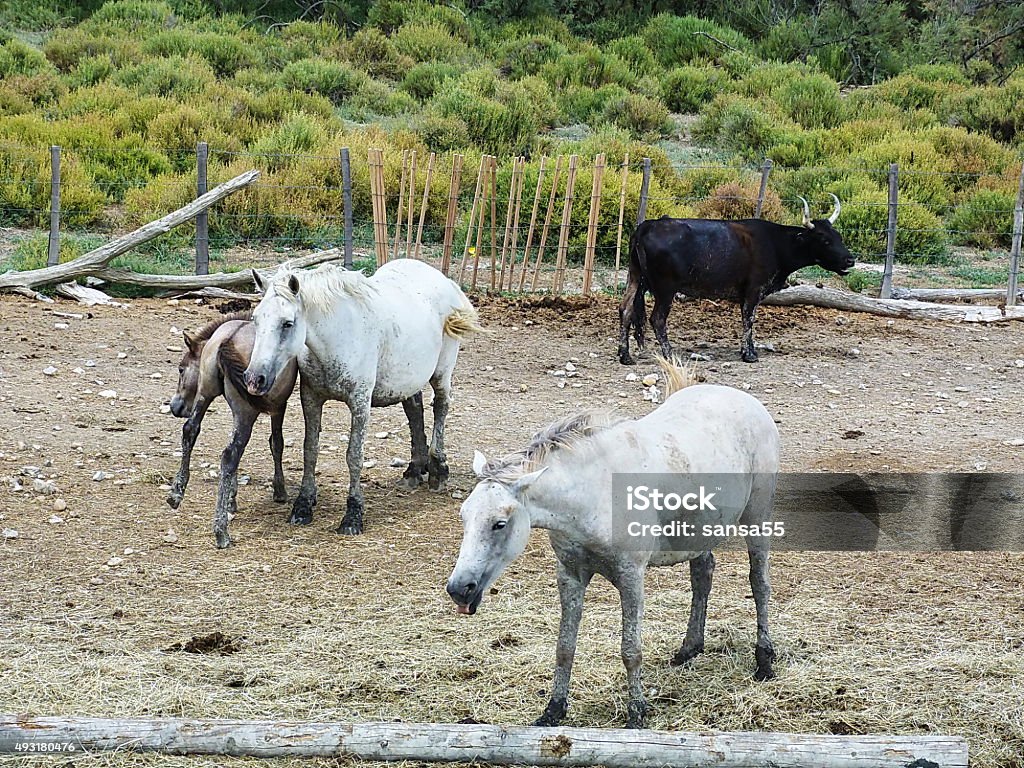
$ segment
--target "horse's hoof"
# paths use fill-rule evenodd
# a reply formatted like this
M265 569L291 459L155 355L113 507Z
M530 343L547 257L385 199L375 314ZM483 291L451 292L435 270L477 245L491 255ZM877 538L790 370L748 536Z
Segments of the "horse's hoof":
M312 513L310 512L300 514L293 511L288 519L288 524L299 525L308 525L312 523Z
M445 489L450 475L447 464L431 467L428 479L428 486L431 491L440 491Z
M341 535L363 535L363 525L362 521L347 522L343 521L338 527L335 532Z
M632 357L627 353L620 353L619 358L620 364L625 365L634 365L636 364Z
M168 493L166 499L166 503L173 509L177 510L183 500L183 492L173 490Z
M216 531L215 534L216 545L218 549L224 549L230 546L232 542L229 535L226 531Z
M416 489L425 482L427 478L425 474L411 474L406 473L401 479L397 481L396 486L400 488L406 488L412 490Z
M277 489L275 488L273 492L273 501L276 503L283 503L287 502L288 498L287 491L283 488Z
M772 663L776 657L775 651L772 647L756 646L755 650L756 670L754 674L754 680L761 682L773 679L775 675L772 667Z
M567 709L567 701L564 699L551 699L542 714L532 725L536 727L553 727L558 725L564 719Z
M741 354L741 358L743 362L750 363L755 363L759 361L759 355L755 352L743 351Z
M670 662L670 666L681 666L687 663L703 652L704 648L703 644L690 647L682 646L672 658Z
M643 729L645 725L648 708L646 701L641 700L637 701L630 701L628 705L628 710L626 726L627 729Z

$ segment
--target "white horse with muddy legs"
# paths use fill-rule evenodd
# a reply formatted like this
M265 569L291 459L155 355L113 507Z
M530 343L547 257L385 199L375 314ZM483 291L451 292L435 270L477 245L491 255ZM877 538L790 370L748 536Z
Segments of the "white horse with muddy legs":
M546 528L557 558L561 618L552 691L548 705L535 725L556 725L566 714L570 674L586 588L596 573L610 580L620 593L622 613L621 653L628 680L628 727L642 727L647 709L641 683L641 626L644 574L647 567L689 562L693 592L689 622L683 644L672 660L677 665L703 651L705 616L715 562L710 551L639 550L613 522L613 473L674 473L727 474L735 480L738 492L721 522L757 525L770 521L779 459L779 435L773 420L761 403L742 391L724 386L696 385L678 391L656 410L640 420L612 420L589 413L570 417L537 434L527 448L502 459L489 461L477 452L473 468L481 479L460 510L465 530L458 558L446 588L461 613L474 614L488 588L525 549L531 528ZM748 536L747 544L757 621L755 679L772 678L773 649L768 630L768 537ZM682 384L682 371L675 367L676 384Z
M248 391L254 395L269 391L288 362L297 359L300 371L300 390L305 426L303 479L289 521L296 524L310 524L317 497L315 478L323 406L328 399L345 401L351 412L351 426L346 457L350 479L346 513L337 531L344 534L362 534L364 501L360 485L364 441L372 407L402 403L410 423L412 457L403 479L413 488L426 478L431 489L441 489L449 478L444 447L444 427L451 397L452 377L462 339L479 329L475 310L459 287L436 269L418 260L402 259L383 265L371 278L327 264L309 272L282 268L266 283L254 270L252 279L265 295L253 314L257 340L245 378ZM428 384L433 388L433 433L429 448L424 431L422 389Z

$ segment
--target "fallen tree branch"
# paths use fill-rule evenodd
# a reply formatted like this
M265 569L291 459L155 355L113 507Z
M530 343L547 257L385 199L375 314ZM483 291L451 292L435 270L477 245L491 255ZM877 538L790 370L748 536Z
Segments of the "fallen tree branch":
M1005 300L1007 293L1006 288L994 289L985 288L981 289L929 288L892 288L892 298L899 299L911 299L927 301L946 301ZM1024 289L1017 294L1024 301Z
M219 755L269 757L326 757L386 761L467 762L503 765L578 766L694 768L709 765L726 768L772 765L781 768L905 768L912 765L964 768L968 765L967 743L963 738L931 735L881 736L851 736L768 733L695 733L616 729L509 727L479 724L355 723L64 717L21 717L0 714L0 754L50 753L70 750L81 751L145 751L181 755ZM54 745L47 749L31 749L24 745Z
M259 170L250 170L216 187L185 206L132 232L117 238L67 263L21 272L8 272L0 275L0 290L32 289L44 285L63 283L94 274L104 268L113 259L137 246L150 240L191 219L220 200L254 182L259 176Z
M778 306L809 305L846 311L862 312L891 317L932 320L974 322L996 322L1008 320L1024 320L1024 306L1005 307L980 305L953 306L906 299L878 299L825 287L819 288L808 285L800 285L784 289L765 298L762 304Z

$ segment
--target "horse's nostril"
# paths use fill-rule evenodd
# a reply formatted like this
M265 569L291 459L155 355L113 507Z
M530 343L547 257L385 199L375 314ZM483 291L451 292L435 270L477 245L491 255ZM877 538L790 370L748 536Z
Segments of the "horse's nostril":
M465 585L463 592L463 597L469 598L475 591L477 586L477 582L470 582Z

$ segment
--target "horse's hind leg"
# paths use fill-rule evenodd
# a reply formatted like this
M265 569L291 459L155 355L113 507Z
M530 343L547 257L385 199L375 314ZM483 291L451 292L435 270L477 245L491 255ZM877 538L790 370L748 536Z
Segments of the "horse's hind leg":
M304 379L300 379L300 393L304 422L303 475L298 494L294 502L288 523L304 525L312 522L313 511L317 498L315 474L318 455L324 400L322 396L306 384Z
M571 570L559 560L557 576L561 608L560 626L556 654L556 664L550 699L542 715L534 722L535 726L557 726L565 716L567 709L569 684L582 614L585 593L592 576L590 572Z
M756 669L754 674L755 680L762 681L771 679L775 676L772 665L776 655L768 630L768 608L770 597L770 586L768 569L769 555L768 539L761 537L748 537L747 542L750 567L749 577L756 608L757 624L757 636L755 650Z
M631 569L627 569L614 580L620 594L622 618L621 657L626 670L628 691L627 728L644 728L648 707L642 684L642 659L641 626L644 602L643 585L643 572Z
M713 553L708 551L690 560L691 604L689 620L685 640L670 662L674 667L688 662L704 650L705 628L708 598L711 591L715 562Z
M443 350L438 368L430 382L434 393L433 406L433 429L427 464L428 476L428 487L432 490L444 490L449 477L449 469L447 464L444 440L446 421L451 401L452 375L457 359L459 347L457 342L446 340L447 347Z
M192 412L185 422L182 428L182 450L181 465L166 499L168 505L175 509L179 507L181 503L190 478L190 468L191 454L201 429L201 424L210 403L206 398L198 397L195 402Z
M363 458L363 447L370 416L371 392L358 392L353 394L348 403L351 413L351 423L349 441L346 457L350 476L349 494L347 500L346 513L336 532L345 535L357 535L363 533L363 522L364 500L360 485L360 481Z
M411 442L411 460L403 475L403 482L410 488L415 488L419 486L426 471L428 459L427 443L425 433L422 391L401 402L409 423Z
M282 457L284 444L283 431L283 424L285 416L285 410L283 406L280 411L271 414L271 433L269 442L274 464L273 491L273 500L278 503L283 503L287 501L287 494L283 472Z
M221 464L221 475L217 502L214 518L214 532L217 548L227 548L231 542L228 532L229 518L236 512L237 472L240 459L250 439L253 426L258 414L245 405L237 404L234 408L234 429L229 444L222 453Z

